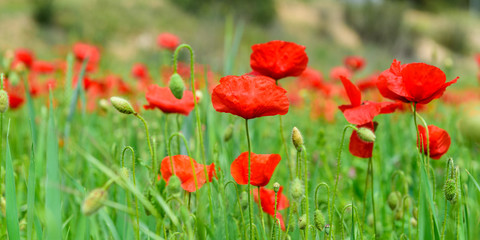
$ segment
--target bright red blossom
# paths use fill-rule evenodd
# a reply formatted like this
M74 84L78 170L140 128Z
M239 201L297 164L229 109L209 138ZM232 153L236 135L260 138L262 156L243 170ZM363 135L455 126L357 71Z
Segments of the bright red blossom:
M168 156L163 159L161 163L161 169L160 169L162 177L168 184L169 180L172 175L171 166L173 161L174 173L180 180L182 188L189 192L195 192L197 188L195 184L195 178L196 178L198 189L202 187L207 181L205 174L205 167L207 168L208 182L211 182L214 176L216 177L215 165L213 163L207 166L202 164L197 163L194 159L184 155L177 155L170 157ZM195 171L194 173L192 166L192 161Z
M15 67L17 64L21 62L22 63L28 68L30 68L32 65L35 59L34 55L30 50L26 49L16 49L15 51L15 55L14 60L12 64L12 67Z
M450 136L449 136L448 132L443 129L437 127L433 125L428 125L428 136L429 154L432 159L440 159L448 150L450 146L451 142ZM417 146L422 150L425 155L427 154L427 138L426 129L422 126L418 124L418 128L421 139L421 143L417 136ZM422 143L423 146L420 145Z
M443 94L446 88L457 81L458 77L451 81L446 82L446 77L443 71L434 66L423 63L413 63L401 65L399 61L394 60L390 68L381 73L377 80L377 86L381 94L385 97L394 100L398 100L409 103L410 102L426 104L435 99L440 98Z
M276 80L291 76L299 76L306 68L308 61L308 57L305 52L305 47L292 42L288 42L279 40L276 40L261 44L256 44L251 47L253 51L250 57L250 65L253 70L265 76L271 77Z
M190 91L185 91L182 99L178 99L173 95L168 87L160 87L157 85L149 85L146 95L146 98L149 104L144 106L145 109L152 109L157 108L161 110L165 113L175 113L182 114L187 116L194 108L194 104L193 93Z
M158 35L157 40L157 44L162 48L164 48L173 51L177 48L178 45L180 45L180 38L177 36L173 34L169 33L162 33Z
M52 63L45 61L35 61L33 62L32 71L34 72L44 74L53 73L55 70L56 66Z
M263 186L267 185L276 167L281 160L281 156L277 154L256 154L252 152L251 155L251 179L250 183L255 186ZM243 152L232 162L230 170L231 170L231 174L235 181L239 184L244 185L248 184L248 152Z
M350 138L349 149L350 153L355 156L362 158L368 158L372 157L372 155L374 144L373 142L366 142L359 138L357 131L353 131ZM355 127L359 128L363 127L368 128L374 132L376 128L377 124L376 122L370 122L362 125L358 125Z
M273 217L275 214L275 194L274 190L268 190L262 187L260 189L260 198L261 202L262 210ZM283 186L280 186L279 192L277 194L277 217L280 221L281 227L284 232L285 230L285 226L283 217L279 211L285 209L289 207L289 203L288 198L284 195L282 194L283 190ZM258 202L258 191L259 190L255 189L253 191L254 201Z
M100 52L98 48L96 46L84 43L79 42L74 44L73 49L74 54L76 58L79 62L83 62L88 56L88 61L86 69L88 71L95 71L97 67L98 63L100 59Z
M264 116L284 115L288 112L289 106L289 102L286 94L286 90L276 85L274 80L268 77L262 76L253 76L243 75L241 76L226 76L220 79L220 84L215 87L212 94L212 103L215 110L219 112L224 112L239 116L245 119L251 119Z
M361 70L365 65L365 60L363 57L357 56L346 56L344 60L344 65L351 70L355 72L356 71Z

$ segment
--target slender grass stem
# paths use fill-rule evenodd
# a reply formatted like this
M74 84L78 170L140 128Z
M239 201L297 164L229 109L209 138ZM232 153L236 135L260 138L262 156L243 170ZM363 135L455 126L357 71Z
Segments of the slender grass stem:
M308 236L308 232L309 232L308 228L309 224L309 199L308 188L309 190L308 183L308 164L307 152L305 147L303 144L302 148L303 152L304 164L304 172L305 192L305 205L306 221L306 225L307 227L305 231L305 239L309 239ZM297 155L299 154L303 154L300 152L298 152Z
M134 187L136 187L135 166L135 154L133 148L129 146L127 146L123 149L122 156L122 167L124 167L124 160L125 152L128 150L130 150L132 155L132 178ZM135 229L136 239L140 239L139 228L140 230L139 219L138 198L134 195L135 202L135 206L136 222Z

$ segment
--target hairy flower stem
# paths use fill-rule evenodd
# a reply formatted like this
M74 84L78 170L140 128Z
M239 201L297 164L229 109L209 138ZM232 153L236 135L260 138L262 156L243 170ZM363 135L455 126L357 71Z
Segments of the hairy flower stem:
M334 209L335 208L335 204L336 192L338 184L339 177L341 165L341 155L344 143L344 140L346 132L349 128L356 129L356 127L352 125L348 125L344 127L341 140L340 147L338 151L337 160L337 170L336 177L333 194L331 203L331 207L329 209L329 220L331 223L331 235L333 238L334 234L334 228L335 226L333 217L332 208Z
M286 141L284 134L283 127L283 122L282 117L283 116L279 115L279 122L280 134L284 150L285 150L285 154L287 162L288 163L290 163L290 158L288 149ZM293 180L293 176L290 176L291 180ZM277 84L278 86L278 82L277 80Z
M152 183L156 182L155 181L156 175L156 161L154 156L153 149L151 143L148 126L147 123L143 117L137 113L134 113L134 117L135 116L143 122L145 129L147 141L149 149L151 156L151 161L152 167L151 165L152 177Z
M132 175L133 183L134 187L136 187L135 168L135 154L133 148L130 146L125 146L122 153L122 167L124 167L124 162L125 152L128 150L130 150L132 155ZM135 194L134 196L135 204L136 223L135 228L136 239L140 239L140 235L139 230L140 229L139 224L139 219L138 200Z
M274 205L274 223L272 229L271 239L273 240L276 239L276 230L277 226L279 223L279 221L277 217L277 198L278 192L275 192Z
M261 221L264 237L266 235L265 228L264 220L263 216L263 212L261 204L261 203L260 186L257 187L258 195L258 203L259 213Z
M195 169L195 168L187 142L186 138L185 137L182 133L176 132L171 135L168 141L167 147L169 159L171 164L172 168L173 169L172 152L171 154L171 143L174 137L177 136L178 144L179 142L180 137L183 141L187 151L187 155L189 158L192 169L195 187L196 190L198 190L198 186L197 175ZM208 179L208 175L207 174L206 179ZM189 195L189 199L190 201L190 197ZM206 166L203 167L206 168ZM173 171L172 169L172 174L173 172Z
M249 132L248 123L248 119L245 119L246 134L247 138L248 148L248 185L247 183L248 189L248 198L249 216L250 236L250 240L254 239L253 238L253 208L251 204L251 145Z
M377 230L376 232L376 217L374 192L374 171L372 157L370 157L369 160L370 179L371 183L371 191L372 205L372 209L374 221L373 220L374 235L376 239Z
M174 53L173 64L174 72L176 72L177 68L178 52L183 48L188 49L190 54L190 76L192 92L193 93L194 105L196 119L197 131L197 137L200 144L201 151L202 155L202 164L206 165L206 156L201 127L201 123L199 109L196 94L194 75L194 54L193 50L191 46L187 44L180 44L176 49ZM210 214L210 218L211 226L214 226L213 209L212 199L211 194L212 190L211 189L211 184L207 183L208 187L209 204ZM208 176L207 169L205 166L204 170L205 176Z
M310 239L308 238L309 228L308 230L309 222L309 206L308 181L308 166L307 162L308 162L306 149L304 145L302 147L303 151L304 165L304 170L305 198L305 205L306 221L306 225L307 227L305 231L305 239ZM299 150L296 155L301 154L302 154Z

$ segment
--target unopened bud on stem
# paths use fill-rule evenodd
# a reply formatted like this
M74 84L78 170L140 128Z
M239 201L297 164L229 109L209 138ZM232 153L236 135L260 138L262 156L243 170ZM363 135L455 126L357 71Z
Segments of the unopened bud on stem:
M135 112L129 101L119 97L111 97L110 100L113 106L120 112L126 114L134 114Z
M374 133L371 129L363 127L362 127L357 130L357 134L361 140L362 140L366 142L374 142L376 138L376 137Z
M185 88L185 86L182 78L178 73L174 73L170 78L169 85L169 87L173 95L178 99L182 99Z
M96 212L102 207L105 200L107 199L108 193L104 188L98 188L93 190L92 190L85 199L82 206L82 211L84 215L88 216Z
M294 145L298 152L301 152L304 144L303 138L301 132L297 129L299 128L294 127L292 131L292 141Z

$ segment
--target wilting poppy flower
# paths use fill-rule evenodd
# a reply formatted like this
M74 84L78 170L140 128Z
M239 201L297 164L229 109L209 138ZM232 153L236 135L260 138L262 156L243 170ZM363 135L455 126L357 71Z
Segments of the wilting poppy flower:
M273 217L275 214L275 194L274 190L268 190L262 187L260 189L260 198L261 202L262 210ZM277 194L277 217L280 221L281 227L285 232L285 226L283 217L280 213L279 210L281 210L285 209L289 207L289 203L288 198L284 195L282 194L283 188L283 186L280 186L279 192ZM255 200L258 204L258 191L259 190L255 189L253 190L254 202Z
M251 179L250 184L256 186L263 186L267 185L276 167L281 160L281 156L277 154L256 154L252 152L251 155ZM248 184L248 152L243 152L232 162L230 170L231 170L231 174L234 179L238 184L243 185Z
M365 64L365 59L359 56L346 56L344 60L344 65L348 68L353 71L357 71L363 68Z
M292 42L288 42L279 40L276 40L261 44L256 44L251 47L253 51L250 57L250 65L253 70L265 76L271 77L276 80L290 76L299 76L306 68L308 61L308 57L305 52L305 47Z
M73 47L73 51L76 58L81 62L82 62L88 57L87 71L93 71L95 70L100 59L100 52L98 48L96 46L84 43L78 42Z
M340 80L342 76L343 77L350 79L352 75L352 71L343 66L336 66L338 67L333 67L330 71L330 78L334 80Z
M207 181L205 174L205 167L207 168L208 182L211 182L214 176L216 177L215 165L213 163L207 166L198 163L193 159L185 155L176 155L171 157L173 164L174 170L174 174L180 179L181 183L181 187L185 190L189 192L195 192L196 188L194 176L195 176L199 190ZM160 171L163 178L168 184L169 180L172 175L171 163L169 155L163 159L161 163L161 167ZM191 162L192 160L195 170L194 174L192 167Z
M180 41L179 37L173 34L169 33L162 33L158 35L157 39L157 43L159 47L173 51L180 45Z
M144 106L145 109L152 109L157 108L161 110L165 113L176 113L180 114L187 115L194 109L194 104L193 93L190 91L185 91L182 99L178 99L173 95L168 87L160 87L157 85L149 85L146 95L146 99L149 104Z
M219 112L224 112L239 116L245 119L250 119L265 116L284 115L288 112L289 106L289 102L286 94L286 90L276 85L275 81L269 77L261 76L250 76L246 75L238 76L229 75L220 79L220 84L215 87L212 94L212 103L215 110Z
M28 68L30 68L31 67L33 63L35 58L33 53L30 50L26 49L16 49L15 52L15 56L12 65L12 67L14 67L19 63L21 62L22 63Z
M355 156L362 158L368 158L372 157L372 155L374 144L373 142L367 142L363 140L358 136L357 131L353 131L350 138L349 149L350 153ZM371 122L361 125L357 125L357 128L365 127L375 132L375 131L377 124L376 122Z
M390 68L381 73L377 80L377 86L381 94L385 97L394 100L398 100L409 103L410 102L426 104L435 99L440 98L443 94L446 88L457 81L458 77L451 81L446 82L446 77L443 71L434 66L423 63L413 63L401 65L400 61L394 60Z
M355 85L348 79L342 76L341 75L341 80L343 85L350 100L351 104L349 105L342 105L338 107L343 113L347 121L352 124L361 125L372 122L374 117L380 114L384 114L393 112L396 109L392 107L397 105L396 103L384 102L377 103L368 101L362 102L360 89Z
M450 136L449 136L448 132L444 130L433 125L428 125L428 136L429 154L432 159L438 159L447 152L450 146L451 142ZM427 154L427 140L426 129L422 126L418 124L418 128L421 139L422 146L420 146L420 142L417 136L417 146L422 150L425 155Z

